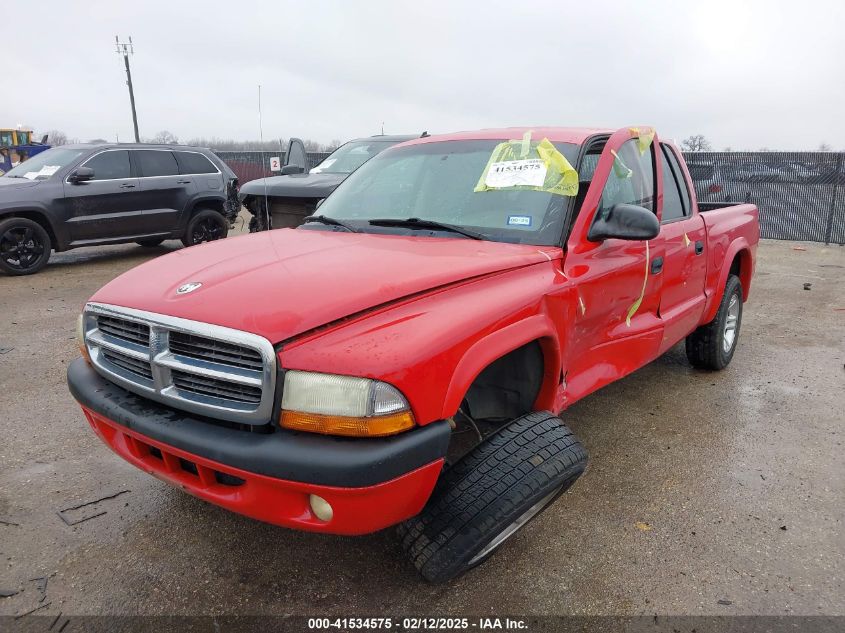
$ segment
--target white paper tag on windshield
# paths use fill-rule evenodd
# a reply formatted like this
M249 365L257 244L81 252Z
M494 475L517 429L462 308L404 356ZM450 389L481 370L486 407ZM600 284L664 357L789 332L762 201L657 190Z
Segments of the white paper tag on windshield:
M513 161L495 162L491 164L485 179L486 186L492 188L505 188L519 186L525 186L542 187L545 181L547 170L545 163L540 159L526 159Z
M45 165L40 169L39 175L46 176L51 176L57 172L61 167L57 165Z
M311 169L310 173L314 174L322 172L325 169L331 166L337 159L330 158L325 160L318 166Z
M23 174L23 177L32 180L36 179L40 174L40 172L33 171L31 172L27 172Z

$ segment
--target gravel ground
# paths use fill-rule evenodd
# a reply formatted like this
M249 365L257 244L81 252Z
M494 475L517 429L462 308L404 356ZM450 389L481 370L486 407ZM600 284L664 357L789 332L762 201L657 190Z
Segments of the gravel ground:
M563 415L590 451L591 467L578 483L539 519L515 536L487 564L444 586L427 586L403 558L392 530L357 539L299 533L255 522L199 501L133 468L110 452L91 432L65 386L65 367L76 355L75 319L86 299L107 280L149 258L179 247L174 241L150 250L131 245L86 249L56 255L41 275L0 279L0 543L0 589L21 592L0 600L0 615L21 614L46 603L40 614L379 614L389 605L393 613L634 615L641 614L845 614L843 517L845 477L842 443L845 402L845 247L764 242L736 356L726 372L706 373L692 370L679 346L645 368L577 404ZM128 490L98 506L105 514L72 526L62 521L57 511Z

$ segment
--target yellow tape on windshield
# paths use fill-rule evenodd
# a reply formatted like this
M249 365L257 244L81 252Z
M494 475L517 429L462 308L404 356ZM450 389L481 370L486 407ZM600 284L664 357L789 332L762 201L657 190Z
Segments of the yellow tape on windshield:
M531 142L531 132L529 131L519 140L504 141L495 147L475 187L474 192L513 190L522 190L541 191L559 195L576 196L579 188L579 179L577 171L546 137L538 142ZM536 186L523 184L506 186L491 186L487 184L490 168L497 163L506 163L538 158L547 169L542 185Z

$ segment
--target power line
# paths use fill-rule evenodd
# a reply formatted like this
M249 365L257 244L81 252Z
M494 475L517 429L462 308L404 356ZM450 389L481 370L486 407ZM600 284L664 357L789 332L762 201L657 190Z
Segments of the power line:
M136 144L140 142L135 102L132 79L129 62L129 56L134 54L134 47L131 36L128 39L128 43L120 42L118 36L115 36L116 47L116 51L119 55L123 55L127 78L132 114L135 140Z

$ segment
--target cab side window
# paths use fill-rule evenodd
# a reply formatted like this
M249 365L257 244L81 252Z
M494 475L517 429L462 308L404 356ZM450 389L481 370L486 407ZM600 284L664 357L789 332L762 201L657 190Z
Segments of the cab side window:
M664 157L666 158L679 189L685 217L692 215L691 203L691 199L688 185L676 153L671 147L664 145L663 147Z
M127 179L131 177L131 169L129 157L129 152L125 150L117 151L104 151L94 156L83 164L84 167L91 168L94 172L93 180L108 180Z
M669 152L666 146L662 146L662 160L663 196L662 219L663 223L671 222L685 217L686 213L682 199L678 181L670 163Z
M653 143L645 153L640 153L637 139L632 139L625 142L616 154L613 166L603 189L599 209L600 217L605 217L615 204L629 204L644 207L654 212L654 176Z

